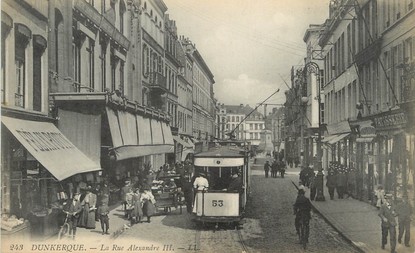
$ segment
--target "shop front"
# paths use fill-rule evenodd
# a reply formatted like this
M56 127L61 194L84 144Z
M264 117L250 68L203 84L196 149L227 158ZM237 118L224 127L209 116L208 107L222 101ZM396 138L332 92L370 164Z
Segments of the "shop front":
M411 196L413 193L412 186L413 188L413 177L410 176L413 172L410 166L412 158L411 151L413 154L413 135L407 132L408 116L402 109L395 109L376 115L373 119L374 126L376 130L377 137L379 140L380 149L382 154L378 160L379 164L384 167L384 171L382 171L383 182L385 185L385 191L393 194L395 198L400 198L404 196Z
M6 110L2 110L2 196L2 238L44 239L57 233L62 213L61 209L64 201L70 198L76 186L73 182L74 177L89 175L95 176L101 169L98 163L94 162L78 149L54 124L54 120L45 116L22 114L13 114Z
M55 94L51 95L54 99L56 114L60 118L59 127L68 138L78 144L80 149L84 151L100 163L103 169L102 176L98 179L98 183L104 182L108 185L110 192L110 205L120 201L120 190L127 180L138 186L142 184L150 170L156 171L165 164L167 154L174 153L173 139L169 125L168 117L162 113L129 101L114 93L89 93Z

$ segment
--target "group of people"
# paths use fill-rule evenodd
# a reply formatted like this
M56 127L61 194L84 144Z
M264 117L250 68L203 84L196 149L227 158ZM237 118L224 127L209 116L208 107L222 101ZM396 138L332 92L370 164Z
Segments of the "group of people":
M140 188L135 188L131 185L130 181L126 181L125 186L121 190L121 198L124 209L124 213L125 217L130 221L131 226L137 223L141 223L144 215L147 219L147 222L150 223L151 219L155 212L155 205L156 201L151 191L151 187L144 187L141 192Z
M387 244L387 240L388 234L390 237L390 247L391 253L395 253L396 245L396 226L398 225L398 243L402 243L402 238L404 238L404 244L406 247L410 247L410 228L411 216L413 211L407 196L403 196L395 205L392 194L385 194L380 205L379 210L379 216L381 219L381 225L382 233L381 248L385 250L385 245ZM396 221L396 217L398 217L398 223Z
M105 182L102 187L98 189L94 189L89 185L84 189L82 189L82 194L80 189L76 190L73 194L72 199L68 200L64 206L63 210L67 215L67 221L70 226L70 234L75 238L77 227L83 227L87 229L95 229L97 220L101 222L102 234L109 234L109 216L108 218L109 210L109 191L108 187Z
M271 172L271 177L273 178L277 178L278 174L279 171L281 178L284 178L285 173L286 169L286 165L284 161L282 160L280 160L274 159L271 165L268 160L267 160L264 165L264 167L265 177L268 178L269 176L269 172Z

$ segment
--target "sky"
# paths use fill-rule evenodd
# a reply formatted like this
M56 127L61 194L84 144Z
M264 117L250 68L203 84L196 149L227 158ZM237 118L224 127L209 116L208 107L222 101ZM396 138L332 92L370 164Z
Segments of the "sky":
M254 107L265 99L278 89L281 89L278 93L270 98L266 103L281 104L285 102L284 92L288 89L283 79L289 84L290 80L290 70L292 66L301 65L306 52L306 47L303 38L306 30L310 24L322 24L328 17L328 0L180 0L163 0L168 8L169 19L175 20L179 36L187 37L195 44L214 76L214 92L218 102L229 105L248 104Z

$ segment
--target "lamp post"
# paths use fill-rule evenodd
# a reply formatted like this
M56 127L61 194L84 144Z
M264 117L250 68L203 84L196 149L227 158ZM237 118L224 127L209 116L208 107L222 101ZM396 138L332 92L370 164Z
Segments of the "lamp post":
M318 172L316 176L315 181L317 192L315 200L318 201L325 201L324 192L324 178L322 164L322 154L321 131L321 96L320 92L321 92L319 80L320 69L317 63L311 61L306 64L304 68L306 73L314 73L316 76L317 93L318 105L318 126L317 149L317 166Z

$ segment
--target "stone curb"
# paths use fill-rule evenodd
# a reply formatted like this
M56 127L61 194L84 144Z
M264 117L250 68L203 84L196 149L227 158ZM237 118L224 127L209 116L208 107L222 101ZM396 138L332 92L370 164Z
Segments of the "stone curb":
M314 201L311 201L313 207L313 211L314 211L320 215L331 227L339 233L339 235L349 243L357 250L362 253L368 252L365 250L360 246L358 245L353 241L342 231L336 226L335 226L333 222L329 219L314 205ZM294 185L298 187L298 185L294 183L295 182L291 180Z

